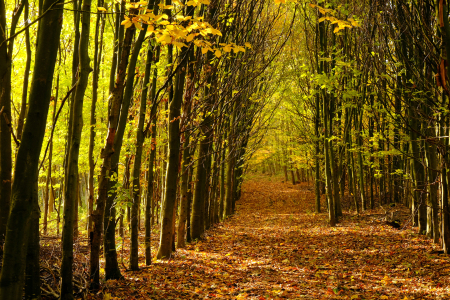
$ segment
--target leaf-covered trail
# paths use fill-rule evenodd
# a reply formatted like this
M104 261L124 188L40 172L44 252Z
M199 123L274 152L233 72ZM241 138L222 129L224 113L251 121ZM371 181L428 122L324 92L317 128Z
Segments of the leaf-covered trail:
M203 299L207 298L250 299L450 299L450 261L446 256L432 253L433 247L429 240L416 234L416 230L406 226L401 230L394 229L379 221L381 211L370 211L365 215L358 217L348 213L335 229L327 226L326 213L314 215L314 194L312 188L305 183L294 186L288 183L272 182L268 179L258 177L258 181L245 181L242 198L237 204L236 214L215 228L209 230L205 239L189 245L185 250L177 250L174 258L168 261L157 261L151 266L138 272L123 272L127 280L107 282L104 291L120 299Z

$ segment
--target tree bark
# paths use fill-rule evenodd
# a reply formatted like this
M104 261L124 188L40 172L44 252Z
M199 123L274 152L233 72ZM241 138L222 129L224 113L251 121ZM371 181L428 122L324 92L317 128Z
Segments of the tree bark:
M148 48L144 78L142 84L142 88L140 104L139 117L138 125L136 135L136 150L133 171L133 202L131 214L132 233L130 255L130 270L139 270L138 259L138 232L137 227L138 215L138 211L140 204L140 192L141 188L140 179L142 155L144 138L144 127L146 111L148 88L149 79L150 79L151 66L153 58L153 47L151 43L149 43Z
M33 199L33 206L29 224L28 240L26 260L25 283L25 293L24 298L28 300L37 300L41 299L40 280L39 253L40 246L39 243L39 219L40 215L38 201L38 183L36 180L34 184Z
M94 44L93 74L92 81L92 99L90 117L90 129L88 157L89 165L89 181L88 183L89 187L88 210L88 232L92 232L92 220L91 216L93 211L94 193L95 188L94 183L95 168L94 155L94 151L96 131L96 108L98 96L98 83L100 71L100 63L102 50L104 23L104 17L101 13L97 15ZM103 6L103 0L98 0L97 4L98 8Z
M105 142L105 146L101 154L103 160L98 188L98 195L96 207L92 214L93 227L89 237L91 249L90 254L90 289L98 289L99 285L99 261L101 237L103 229L103 224L104 213L106 217L111 213L105 214L105 204L108 197L109 177L111 175L111 159L115 151L114 147L114 143L117 130L117 126L119 119L119 115L123 97L124 82L128 63L128 58L131 48L132 39L134 35L135 27L131 25L126 31L119 65L115 85L113 91L109 97L110 106L108 120L108 134ZM133 15L138 12L132 8L129 13Z
M156 137L157 133L156 129L157 113L158 102L156 101L155 96L156 92L157 76L158 73L157 68L155 68L152 80L152 86L150 98L152 99L152 106L150 114L150 120L151 124L149 129L151 133L150 134L151 139L150 154L148 166L147 199L146 203L145 220L145 249L146 265L150 265L152 257L151 254L151 230L153 222L153 210L155 201L154 194L154 173L153 168L155 164L156 156ZM155 63L159 61L159 55L160 49L158 46L154 58Z
M10 217L7 224L7 231L4 250L3 263L0 278L0 299L18 300L22 298L23 286L23 275L25 271L25 255L24 246L26 242L26 234L32 210L34 185L29 183L37 181L37 174L40 150L43 142L50 99L53 78L62 24L63 5L60 1L44 0L43 9L46 10L52 7L57 9L52 9L43 16L40 22L37 38L37 44L33 77L29 99L29 110L24 130L24 137L18 150L15 168L15 179L13 183L12 190Z
M72 130L69 134L68 142L69 148L67 162L67 175L64 193L64 223L62 235L62 252L61 275L61 299L73 299L72 268L73 270L73 250L74 234L78 234L78 228L74 229L77 224L74 214L77 213L79 190L78 164L82 130L83 126L83 105L85 93L88 84L89 74L92 70L90 67L89 49L90 19L91 0L83 0L80 41L79 46L79 77L70 113L70 117L72 120Z
M158 259L164 258L169 259L172 253L174 229L173 225L174 219L174 213L177 191L180 144L180 122L181 110L186 72L187 60L189 52L189 47L183 47L180 53L180 62L175 79L173 99L169 106L169 123L168 127L169 141L169 153L167 170L165 188L165 195L162 208L162 213L160 243L157 255Z

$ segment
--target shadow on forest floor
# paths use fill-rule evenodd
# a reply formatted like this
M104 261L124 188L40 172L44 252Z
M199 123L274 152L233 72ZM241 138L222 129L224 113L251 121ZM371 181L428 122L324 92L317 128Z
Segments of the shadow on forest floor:
M447 256L436 254L432 242L410 227L407 220L402 220L402 229L398 230L388 226L379 220L385 211L379 208L358 216L345 211L341 222L334 228L328 227L326 213L314 214L314 191L306 182L295 186L261 177L257 180L251 179L245 182L241 199L237 204L237 213L224 222L208 231L204 239L176 252L173 258L168 261L155 261L153 265L136 272L127 272L122 270L125 280L105 282L103 288L103 294L88 295L88 299L128 299L215 299L219 298L236 299L450 299L450 261ZM129 257L126 242L123 252L119 249L119 256ZM403 216L407 216L407 208L395 207ZM156 248L158 236L154 235L153 252ZM140 253L142 266L144 266L144 254Z

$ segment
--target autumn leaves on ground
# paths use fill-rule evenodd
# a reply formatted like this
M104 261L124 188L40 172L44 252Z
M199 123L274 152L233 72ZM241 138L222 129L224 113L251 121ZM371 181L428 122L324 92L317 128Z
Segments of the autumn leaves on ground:
M188 245L185 249L178 249L170 261L158 260L145 268L142 254L141 271L130 272L123 269L124 280L104 282L101 293L87 295L89 299L303 299L450 299L450 259L434 250L431 241L417 234L408 221L407 210L397 206L388 209L401 216L401 229L395 229L384 223L385 211L381 208L367 212L359 216L347 211L339 224L334 228L328 227L326 213L314 214L314 195L311 184L303 183L294 186L274 178L257 176L245 181L241 198L237 204L237 211L233 216L207 232L203 240ZM128 257L127 239L122 252L119 248L119 261ZM154 236L152 248L156 249L158 238Z

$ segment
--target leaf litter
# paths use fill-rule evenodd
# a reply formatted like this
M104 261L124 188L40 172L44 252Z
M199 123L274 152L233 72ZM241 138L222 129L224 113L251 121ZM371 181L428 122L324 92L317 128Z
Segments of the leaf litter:
M326 212L314 214L315 198L312 184L304 183L294 185L264 177L246 180L243 186L242 196L236 205L236 213L222 223L208 230L204 238L196 243L188 244L185 249L178 249L171 259L154 261L151 266L144 267L144 253L140 251L140 271L129 272L122 268L124 279L104 282L102 292L87 295L87 299L331 299L450 299L450 261L447 256L440 254L430 240L418 234L416 228L412 228L406 219L401 220L403 225L400 230L390 227L375 217L384 214L383 208L371 210L359 215L345 210L343 217L335 228L328 227ZM123 250L118 249L118 254L123 266L127 265L129 239L125 239ZM408 219L408 209L396 206L397 211ZM155 253L158 236L154 234L152 246ZM322 209L326 208L325 198L321 198Z

